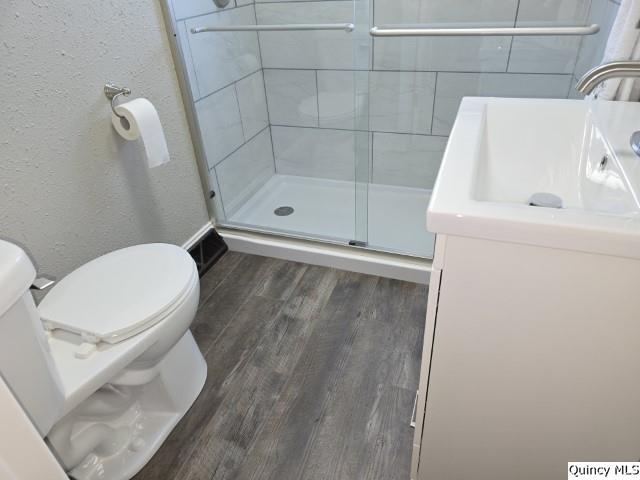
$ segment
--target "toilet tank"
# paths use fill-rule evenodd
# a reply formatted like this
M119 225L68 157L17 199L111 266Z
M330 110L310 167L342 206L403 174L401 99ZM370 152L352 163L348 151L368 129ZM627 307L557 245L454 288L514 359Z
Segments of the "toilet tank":
M60 381L51 357L46 336L30 291L30 287L36 275L34 266L24 251L14 244L0 240L0 373L42 436L45 436L53 424L60 418L63 407L64 397Z

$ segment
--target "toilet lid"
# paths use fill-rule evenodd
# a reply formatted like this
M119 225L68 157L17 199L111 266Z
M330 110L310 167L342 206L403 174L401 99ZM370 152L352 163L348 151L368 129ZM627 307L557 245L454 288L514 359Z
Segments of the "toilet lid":
M167 244L145 244L118 250L100 257L80 267L58 282L38 306L39 313L46 329L61 329L82 335L87 342L97 343L101 341L116 343L149 328L163 318L165 312L183 297L197 279L197 269L191 256L182 248Z

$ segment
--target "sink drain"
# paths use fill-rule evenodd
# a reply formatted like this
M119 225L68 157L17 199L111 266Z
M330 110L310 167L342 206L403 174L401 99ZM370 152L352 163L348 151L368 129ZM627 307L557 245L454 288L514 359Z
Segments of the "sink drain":
M279 207L274 210L274 214L277 216L286 216L290 215L294 212L294 208L289 206L283 206Z
M556 208L560 209L563 208L563 202L562 198L552 193L544 192L538 192L531 195L528 204L531 206L539 207Z

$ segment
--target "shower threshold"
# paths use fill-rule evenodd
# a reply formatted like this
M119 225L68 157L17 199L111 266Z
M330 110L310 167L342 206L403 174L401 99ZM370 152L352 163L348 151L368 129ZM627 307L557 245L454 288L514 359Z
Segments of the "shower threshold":
M434 236L425 230L426 211L431 192L425 189L377 184L360 185L356 186L355 182L276 174L227 218L230 226L257 229L333 241L346 244L351 241L363 241L356 234L356 224L365 225L363 219L357 219L356 215L366 215L366 245L371 249L430 259L433 254ZM358 190L362 195L356 195L356 189L365 188L369 191ZM361 202L356 209L356 202Z

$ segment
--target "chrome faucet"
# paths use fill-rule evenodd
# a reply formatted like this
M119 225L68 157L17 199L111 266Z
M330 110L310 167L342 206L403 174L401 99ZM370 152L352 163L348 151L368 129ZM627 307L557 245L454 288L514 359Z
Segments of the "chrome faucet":
M595 89L599 85L606 80L614 78L640 78L640 61L618 61L604 64L596 67L587 72L579 81L576 86L576 90L585 95L591 94ZM636 131L631 137L630 144L633 151L640 157L640 131Z

